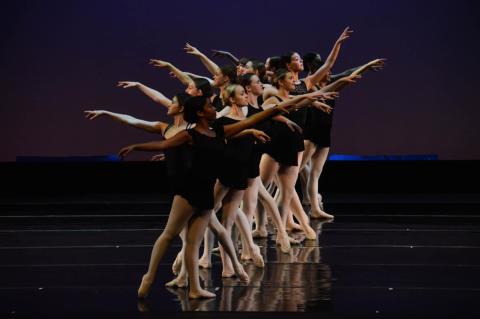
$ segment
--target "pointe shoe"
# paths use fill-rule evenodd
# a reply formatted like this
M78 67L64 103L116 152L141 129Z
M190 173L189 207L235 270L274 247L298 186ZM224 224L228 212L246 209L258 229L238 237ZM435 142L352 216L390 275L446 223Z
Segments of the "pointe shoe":
M260 248L256 245L253 247L252 256L253 262L256 267L260 268L264 268L264 261L263 257L260 252Z
M189 299L196 299L211 298L215 298L216 296L215 294L206 290L202 289L201 290L193 292L191 290L189 293Z
M143 299L147 297L150 291L152 281L148 279L146 275L145 274L142 278L141 284L137 292L137 295L139 299Z
M289 253L291 249L290 240L290 238L288 237L278 238L277 236L276 244L280 246L280 250L284 253Z
M256 230L252 231L252 237L255 238L266 238L268 237L268 233L267 230Z

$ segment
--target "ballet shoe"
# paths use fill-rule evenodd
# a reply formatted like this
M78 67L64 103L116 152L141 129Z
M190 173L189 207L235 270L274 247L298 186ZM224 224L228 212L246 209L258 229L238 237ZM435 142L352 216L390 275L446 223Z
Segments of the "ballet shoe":
M209 259L207 258L202 257L201 259L200 257L198 264L200 268L210 269L212 267L211 260L207 260Z

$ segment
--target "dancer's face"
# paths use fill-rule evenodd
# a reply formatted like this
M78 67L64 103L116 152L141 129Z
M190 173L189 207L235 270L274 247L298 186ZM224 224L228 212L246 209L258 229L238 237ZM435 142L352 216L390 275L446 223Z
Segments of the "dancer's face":
M288 72L283 79L279 81L280 86L284 88L289 92L292 92L295 88L294 78L292 73L290 72Z
M304 70L303 61L303 60L298 53L294 53L291 57L291 61L288 65L288 69L293 72L300 72Z
M181 114L183 111L183 106L180 106L176 97L175 96L172 100L172 105L168 108L167 115L171 116L175 116Z
M256 96L259 96L263 94L263 87L258 76L256 75L255 75L251 77L250 83L248 86L252 94Z
M203 108L202 113L203 113L203 117L207 119L209 121L214 121L216 118L216 111L215 107L211 104L210 99L207 99L206 103Z
M239 64L238 64L236 68L236 72L238 77L240 77L242 75L247 73L248 71L247 67L243 65Z
M213 86L216 87L220 87L227 83L229 80L227 76L225 76L221 71L218 75L216 74L214 75L213 80Z
M185 91L188 94L192 96L202 96L203 94L203 92L199 89L198 89L193 81L192 82L191 81Z
M235 92L234 97L233 97L231 102L238 106L242 107L248 105L248 96L242 86L238 85L237 87L236 85Z

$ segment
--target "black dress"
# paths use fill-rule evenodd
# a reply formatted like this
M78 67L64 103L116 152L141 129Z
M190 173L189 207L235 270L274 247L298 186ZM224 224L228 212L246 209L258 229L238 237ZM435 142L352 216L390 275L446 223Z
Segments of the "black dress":
M191 153L191 164L185 176L185 183L182 183L181 187L178 191L178 194L185 198L192 206L200 210L213 209L214 199L214 186L217 178L221 158L225 148L224 133L223 126L215 123L211 125L217 136L211 137L204 134L200 133L194 129L188 129L187 131L192 138Z
M287 118L288 118L293 121L302 128L303 131L306 128L309 109L311 109L305 107L295 111L288 114L287 113ZM308 90L306 84L304 80L301 80L300 83L296 84L295 83L295 87L294 91L290 92L291 95L300 95L308 93Z
M220 163L219 180L221 184L232 189L243 190L247 188L247 183L249 167L249 163L252 155L255 137L248 135L238 138L233 138L228 140ZM240 121L226 117L221 117L215 121L221 125L227 125L239 122Z
M171 149L164 150L167 173L168 178L171 192L176 195L182 187L182 186L186 181L186 175L191 165L192 156L191 151L191 146L187 144ZM165 135L169 129L173 127L173 124L170 124L163 133L163 137L165 138Z
M331 132L333 120L333 111L329 114L317 109L312 107L310 111L307 127L305 131L305 138L310 141L314 143L318 147L331 147ZM326 104L327 104L334 109L335 104L335 100L327 100Z
M267 152L268 148L272 146L270 142L263 143L256 141L255 142L249 163L248 172L248 178L255 178L260 175L259 168L261 158L263 154ZM265 132L273 141L275 132L272 128L272 119L268 119L254 125L254 128L261 131ZM263 107L256 108L248 104L248 110L247 117L254 115L263 111Z
M279 163L286 166L298 166L298 153L304 150L303 134L296 131L292 131L285 123L274 121L272 126L275 133L270 145L266 152L268 154ZM279 102L283 101L279 96L275 96ZM289 117L293 122L292 115L293 111Z

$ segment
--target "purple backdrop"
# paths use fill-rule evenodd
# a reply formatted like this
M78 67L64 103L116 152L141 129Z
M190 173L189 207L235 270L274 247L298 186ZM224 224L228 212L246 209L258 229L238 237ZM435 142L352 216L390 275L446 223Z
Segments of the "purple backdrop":
M13 161L17 155L41 155L50 156L111 154L130 143L154 140L157 136L132 129L104 119L90 122L84 119L82 111L86 109L103 108L151 120L166 119L164 109L150 101L138 91L115 88L117 80L140 81L170 96L184 88L163 70L155 69L147 64L149 58L156 57L170 61L182 69L202 74L208 74L199 61L181 50L186 41L206 52L213 48L229 50L238 56L251 56L261 59L291 50L300 52L317 51L326 56L334 42L345 26L350 25L356 32L343 48L333 71L340 71L378 57L389 58L388 66L382 73L368 73L357 85L345 90L337 104L333 134L333 152L364 155L439 154L441 159L480 159L478 94L477 90L480 52L478 42L479 12L474 1L282 1L124 1L11 1L2 5L1 110L2 125L0 161ZM132 159L148 159L151 154L136 154ZM219 64L227 61L216 59Z

